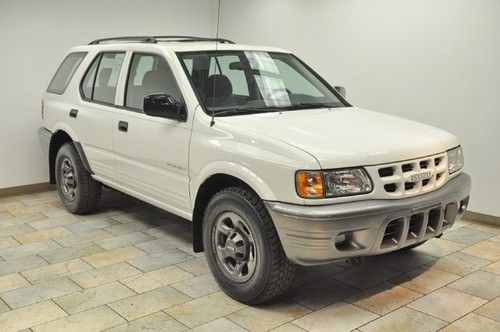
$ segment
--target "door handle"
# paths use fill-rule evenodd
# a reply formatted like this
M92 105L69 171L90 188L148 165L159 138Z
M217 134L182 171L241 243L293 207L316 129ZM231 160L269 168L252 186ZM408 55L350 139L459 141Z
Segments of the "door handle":
M69 116L73 118L77 118L78 110L76 109L71 109L69 113Z
M123 121L119 121L118 126L118 130L123 132L127 132L128 130L128 122Z

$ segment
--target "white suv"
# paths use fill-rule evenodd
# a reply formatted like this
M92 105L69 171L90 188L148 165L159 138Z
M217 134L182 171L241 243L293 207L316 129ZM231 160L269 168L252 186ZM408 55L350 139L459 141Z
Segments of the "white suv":
M90 213L98 207L102 183L192 221L194 252L205 251L210 269L223 290L238 301L251 304L267 301L285 291L292 281L296 264L316 265L414 247L450 228L466 209L470 191L470 177L461 171L463 164L462 152L456 137L440 129L388 115L360 109L348 104L343 87L334 88L289 51L269 47L237 45L227 40L179 36L127 37L102 39L71 49L54 76L43 99L42 111L43 125L38 134L49 155L50 181L56 184L65 207L75 214Z

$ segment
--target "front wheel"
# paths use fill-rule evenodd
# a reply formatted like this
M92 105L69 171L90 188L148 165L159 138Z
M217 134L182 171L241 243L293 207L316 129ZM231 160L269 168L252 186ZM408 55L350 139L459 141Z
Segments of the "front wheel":
M68 211L75 214L87 214L96 210L101 196L101 184L93 179L90 173L86 170L80 157L75 147L72 143L65 143L59 150L56 157L55 168L57 188L63 204Z
M282 247L272 220L261 199L251 190L241 187L230 187L219 192L210 201L205 212L203 220L203 242L208 264L219 286L231 297L246 304L256 304L265 302L281 294L288 289L293 281L295 270L295 265L287 259Z

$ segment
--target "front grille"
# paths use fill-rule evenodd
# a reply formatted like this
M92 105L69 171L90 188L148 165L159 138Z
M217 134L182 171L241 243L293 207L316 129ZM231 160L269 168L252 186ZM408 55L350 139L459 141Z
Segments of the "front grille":
M445 152L437 155L401 162L383 165L378 166L376 169L381 186L388 195L395 198L402 197L413 196L439 188L446 182L447 158Z

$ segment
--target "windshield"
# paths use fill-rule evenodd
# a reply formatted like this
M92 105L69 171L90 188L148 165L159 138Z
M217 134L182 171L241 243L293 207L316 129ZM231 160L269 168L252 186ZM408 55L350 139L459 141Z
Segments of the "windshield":
M180 53L180 58L203 104L210 114L219 115L230 115L245 114L257 112L332 107L344 107L349 105L344 104L328 86L295 57L291 54L257 51L207 51L199 52Z

